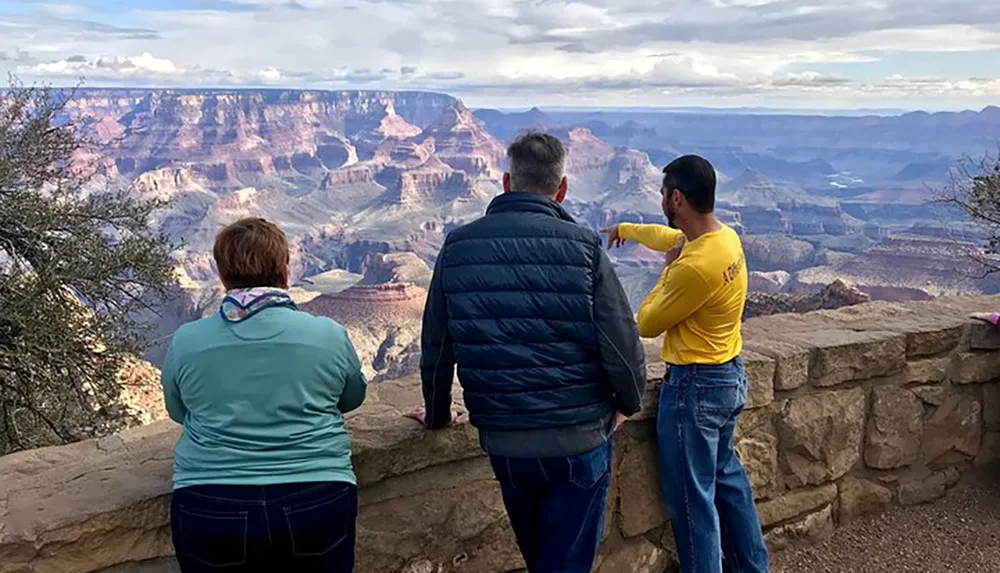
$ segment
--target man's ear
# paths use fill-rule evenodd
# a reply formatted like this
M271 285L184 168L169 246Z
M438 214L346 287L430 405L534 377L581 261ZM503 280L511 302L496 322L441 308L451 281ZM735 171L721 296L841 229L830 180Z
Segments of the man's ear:
M559 190L554 200L558 203L562 203L567 195L568 187L568 178L564 175L559 186Z
M502 182L504 193L511 193L510 180L510 174L505 172L502 178Z
M687 201L686 196L678 190L674 189L671 194L670 200L673 204L675 208L682 208L686 205Z

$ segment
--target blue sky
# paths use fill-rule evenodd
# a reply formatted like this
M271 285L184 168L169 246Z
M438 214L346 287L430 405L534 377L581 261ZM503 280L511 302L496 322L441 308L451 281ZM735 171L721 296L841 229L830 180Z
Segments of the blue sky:
M469 105L514 107L584 105L843 108L976 109L1000 102L1000 3L977 0L125 0L64 1L0 0L0 72L13 71L24 80L63 84L187 87L282 87L336 89L431 89L460 95Z

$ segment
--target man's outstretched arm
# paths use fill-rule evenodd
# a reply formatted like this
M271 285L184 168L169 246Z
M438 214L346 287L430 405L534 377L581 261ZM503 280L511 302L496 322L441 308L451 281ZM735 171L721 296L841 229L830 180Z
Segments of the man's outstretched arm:
M636 414L641 410L646 381L644 353L630 306L623 288L614 271L613 266L603 250L598 251L599 260L595 278L594 317L598 339L601 363L611 385L614 406L619 413L627 417Z
M646 224L620 223L618 227L618 236L624 241L636 241L651 250L662 252L669 252L677 246L679 240L684 236L682 232L664 225Z
M421 343L421 357L420 361L423 393L425 404L425 414L424 423L428 428L437 429L447 426L453 419L451 407L452 403L451 391L454 378L455 361L452 342L449 333L449 322L442 282L444 251L443 247L435 265L423 317Z
M647 297L639 309L637 319L639 334L646 338L656 338L696 312L706 301L711 294L708 284L698 271L686 264L675 263L669 265L653 290Z

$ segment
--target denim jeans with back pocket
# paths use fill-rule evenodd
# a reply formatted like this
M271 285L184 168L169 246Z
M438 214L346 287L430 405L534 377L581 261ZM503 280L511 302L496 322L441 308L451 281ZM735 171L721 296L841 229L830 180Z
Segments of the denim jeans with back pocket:
M171 505L171 529L181 573L204 573L214 571L233 573L269 572L290 573L350 573L354 568L357 506L357 489L353 484L331 482L259 486L206 485L179 489L174 492Z
M671 366L661 390L657 425L658 445L663 497L675 536L683 573L722 573L724 555L728 571L735 573L764 573L768 571L768 556L750 484L744 469L734 450L734 429L747 399L747 379L743 359L738 358L721 365Z
M604 515L610 486L613 437L606 443L588 452L573 456L550 458L514 458L491 456L490 461L499 483L510 522L529 573L590 573L604 529Z

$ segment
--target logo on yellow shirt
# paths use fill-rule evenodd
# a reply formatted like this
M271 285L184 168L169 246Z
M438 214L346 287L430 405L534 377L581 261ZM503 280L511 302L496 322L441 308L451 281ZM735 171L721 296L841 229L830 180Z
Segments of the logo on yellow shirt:
M745 265L745 257L741 254L737 260L727 267L723 274L724 283L727 285L738 277L740 272L742 271Z

